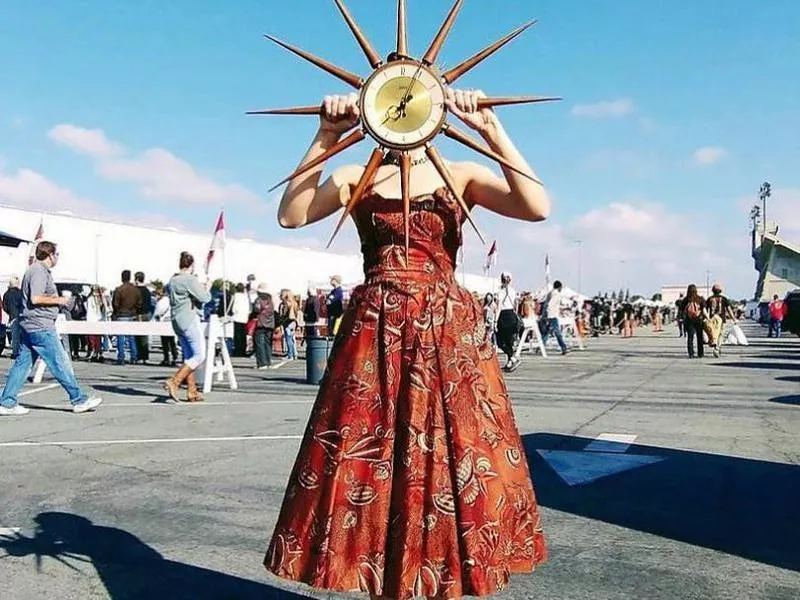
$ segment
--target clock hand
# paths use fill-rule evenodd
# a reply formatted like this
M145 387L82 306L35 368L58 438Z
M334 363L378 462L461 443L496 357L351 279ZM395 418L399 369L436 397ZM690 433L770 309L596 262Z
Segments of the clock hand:
M414 84L421 72L423 67L422 63L420 63L410 82L403 95L399 106L398 107L403 116L406 116L405 109L406 105L413 97L410 92Z

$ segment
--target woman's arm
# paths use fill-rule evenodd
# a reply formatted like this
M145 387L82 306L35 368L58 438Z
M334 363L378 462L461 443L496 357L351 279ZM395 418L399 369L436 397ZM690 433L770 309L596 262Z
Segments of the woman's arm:
M550 200L542 185L506 167L502 167L504 178L499 177L487 167L474 163L461 163L455 166L465 181L465 200L472 205L478 205L504 216L529 221L542 221L550 215ZM447 89L448 109L482 137L490 149L504 158L520 170L536 179L536 174L518 150L505 130L492 109L478 109L478 100L486 96L481 91L469 92Z
M363 171L363 167L347 166L337 169L325 182L319 185L325 162L290 181L283 195L278 212L279 224L285 228L298 228L322 220L339 210L349 200L349 184L357 182ZM359 120L358 97L354 93L349 96L329 96L324 99L319 129L312 142L311 146L300 164L302 166L320 156L338 142L341 135L358 124Z

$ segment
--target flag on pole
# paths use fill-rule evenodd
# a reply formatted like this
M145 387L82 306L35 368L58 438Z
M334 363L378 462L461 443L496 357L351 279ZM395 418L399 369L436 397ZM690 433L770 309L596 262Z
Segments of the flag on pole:
M35 256L38 243L44 239L43 218L40 218L40 222L32 244L30 248L28 263L30 266L36 260Z
M204 269L207 276L209 272L212 260L217 250L224 250L225 244L224 211L221 211L218 218L211 244L207 256Z
M485 265L485 269L488 273L490 271L491 267L497 264L497 252L498 252L496 239L492 245L488 253Z
M551 282L551 277L550 262L549 253L545 255L545 282L547 286L549 286Z

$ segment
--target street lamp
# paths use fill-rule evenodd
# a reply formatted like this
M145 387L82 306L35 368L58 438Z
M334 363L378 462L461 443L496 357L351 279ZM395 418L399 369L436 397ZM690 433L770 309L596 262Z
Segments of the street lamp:
M767 233L767 218L766 203L767 199L771 197L771 184L768 182L764 182L761 186L759 192L759 198L762 202L762 227L763 233Z

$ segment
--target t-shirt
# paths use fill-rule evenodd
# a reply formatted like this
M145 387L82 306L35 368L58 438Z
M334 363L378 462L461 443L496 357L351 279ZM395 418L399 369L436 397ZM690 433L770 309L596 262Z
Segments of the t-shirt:
M58 292L49 268L42 261L35 261L27 270L23 278L21 287L22 293L22 311L19 318L19 324L26 332L33 332L49 330L54 328L54 324L59 312L59 306L36 306L31 302L34 296L57 296Z
M546 316L550 319L559 319L563 295L561 291L553 289L548 296L546 307Z
M22 308L22 293L20 289L16 287L12 287L7 290L3 296L3 308L8 315L10 320L16 319L19 315Z
M516 310L516 302L517 294L513 287L509 286L505 286L499 291L497 297L499 311L508 310Z
M328 294L327 301L328 315L333 318L340 317L343 313L343 291L341 287L336 287Z
M729 311L731 307L730 301L724 295L716 294L708 298L706 302L706 307L710 316L718 315L722 318L722 322L726 322L728 317Z
M779 300L775 300L769 305L769 309L771 318L778 320L782 320L784 315L784 305L783 301Z
M211 295L200 282L196 276L189 273L180 273L172 277L169 283L169 294L173 329L178 333L183 333L199 322L197 310L210 300Z

